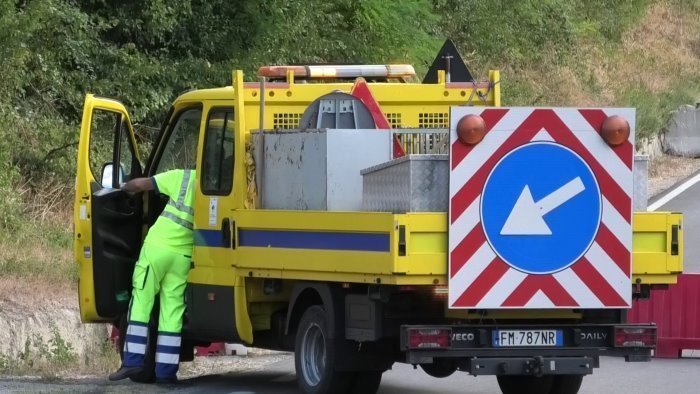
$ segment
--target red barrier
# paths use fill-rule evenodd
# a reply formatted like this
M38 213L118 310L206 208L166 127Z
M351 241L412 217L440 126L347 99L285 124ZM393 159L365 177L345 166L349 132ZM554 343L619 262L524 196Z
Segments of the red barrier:
M665 290L652 290L650 298L646 300L635 301L628 315L628 321L632 323L642 323L655 322L658 328L655 357L664 358L679 358L683 349L700 349L700 274L683 274L679 276L678 283Z
M220 342L216 343L211 343L211 345L207 347L195 347L195 356L216 356L225 354L225 344Z

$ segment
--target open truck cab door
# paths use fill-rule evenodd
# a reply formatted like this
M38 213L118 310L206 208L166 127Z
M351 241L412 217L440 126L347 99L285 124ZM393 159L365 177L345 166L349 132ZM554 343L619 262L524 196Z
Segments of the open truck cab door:
M143 222L143 195L131 196L119 189L120 184L141 175L142 171L129 114L123 105L117 101L88 94L85 99L79 140L74 217L74 253L80 269L79 293L81 317L84 322L112 321L127 310L130 297L132 273L137 260L142 240Z

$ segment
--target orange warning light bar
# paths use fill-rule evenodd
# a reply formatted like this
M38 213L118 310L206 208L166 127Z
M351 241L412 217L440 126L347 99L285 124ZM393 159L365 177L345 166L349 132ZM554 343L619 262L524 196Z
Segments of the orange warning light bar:
M332 78L356 78L360 77L371 78L393 78L410 77L415 76L415 71L412 65L322 65L320 66L264 66L259 68L258 73L258 77L277 78L282 78L286 77L289 70L293 71L295 77L302 78L315 78L319 79Z

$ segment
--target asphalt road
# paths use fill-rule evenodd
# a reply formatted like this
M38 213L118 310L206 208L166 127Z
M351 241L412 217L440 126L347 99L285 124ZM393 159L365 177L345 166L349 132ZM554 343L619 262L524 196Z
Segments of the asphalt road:
M292 358L288 356L276 363L269 365L262 371L223 374L199 377L183 381L172 387L163 387L125 382L112 383L102 379L90 379L70 381L44 382L21 380L0 380L0 392L20 393L51 393L55 392L88 393L128 393L137 391L159 393L167 392L186 393L267 394L298 393ZM603 357L601 361L601 368L596 370L594 374L585 378L580 394L614 393L619 394L670 393L676 394L697 393L700 385L700 359L655 359L648 363L625 363L623 359ZM487 376L475 378L464 373L456 373L446 379L436 379L427 375L419 369L415 370L409 365L395 364L393 369L384 374L379 394L416 394L423 393L464 394L499 393L495 377Z
M687 189L657 209L655 211L666 211L683 213L684 247L684 273L700 273L700 181ZM667 194L673 192L675 186L651 200L650 204L662 198ZM693 174L691 178L698 174Z

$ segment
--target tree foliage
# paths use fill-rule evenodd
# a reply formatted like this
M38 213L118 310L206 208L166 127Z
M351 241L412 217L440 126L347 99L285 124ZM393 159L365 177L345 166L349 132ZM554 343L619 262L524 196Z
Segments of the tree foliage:
M424 72L445 37L453 38L477 76L483 77L487 69L503 69L505 104L538 104L539 83L551 88L547 73L561 64L588 79L589 70L578 71L581 41L594 41L604 48L620 42L625 31L643 16L650 0L592 0L584 3L565 0L401 0L245 0L0 0L0 200L5 199L2 190L27 178L35 185L55 179L69 182L74 174L75 145L85 92L123 100L137 123L157 126L172 99L186 89L220 86L230 83L231 69L244 69L247 79L254 79L256 69L263 64L306 63L372 63L407 62ZM697 6L686 0L667 0L698 14ZM557 92L553 92L544 104L556 105Z

